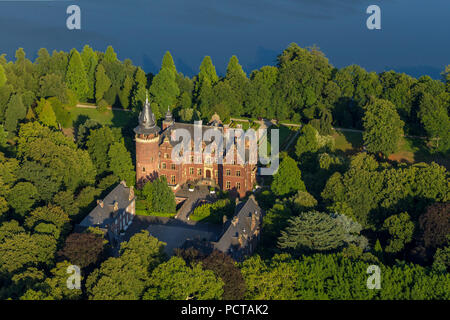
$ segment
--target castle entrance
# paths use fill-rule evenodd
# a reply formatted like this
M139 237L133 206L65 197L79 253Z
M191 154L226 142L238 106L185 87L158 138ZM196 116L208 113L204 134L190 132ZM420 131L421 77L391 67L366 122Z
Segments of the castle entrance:
M211 179L211 170L207 169L206 168L205 175L206 173L206 178L209 179Z

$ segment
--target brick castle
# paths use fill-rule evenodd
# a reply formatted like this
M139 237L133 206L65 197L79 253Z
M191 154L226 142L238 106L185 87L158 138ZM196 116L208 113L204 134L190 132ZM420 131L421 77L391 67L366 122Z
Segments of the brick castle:
M247 193L252 191L256 181L256 174L257 168L255 164L237 162L238 153L234 152L235 156L233 161L229 164L225 163L221 164L214 160L218 157L224 157L224 153L215 155L213 145L210 146L212 156L205 156L202 152L194 153L194 132L196 124L176 123L169 109L162 123L162 128L157 126L153 112L147 99L143 109L139 116L139 125L134 129L136 145L136 171L137 185L141 186L146 182L161 176L165 176L169 185L175 193L183 184L208 185L229 191L230 193L243 198ZM177 164L171 159L172 151L176 144L170 137L175 129L185 129L192 135L190 160L185 163ZM222 125L218 117L214 117L208 125L200 125L202 137L207 129L219 130L222 135L227 132L228 127ZM210 141L202 141L202 151L210 143L215 144L214 140Z

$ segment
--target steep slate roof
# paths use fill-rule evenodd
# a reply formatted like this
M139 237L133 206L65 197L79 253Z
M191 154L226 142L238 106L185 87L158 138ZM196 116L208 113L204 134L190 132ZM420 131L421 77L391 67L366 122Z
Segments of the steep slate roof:
M83 227L97 226L101 228L106 228L106 226L111 224L117 216L117 215L121 213L130 205L134 198L129 199L130 193L130 188L126 187L125 183L121 183L113 189L105 198L103 201L103 209L99 203L92 211L91 211L89 215L85 217L79 225ZM114 204L116 201L118 204L118 211L114 212Z
M214 243L214 247L219 250L223 252L228 252L231 247L239 245L238 238L239 240L239 235L247 233L250 234L251 230L251 217L256 211L260 216L262 213L261 209L258 205L253 195L251 195L245 204L239 204L236 209L238 211L233 219L238 218L238 221L236 225L233 225L232 221L228 221L226 230L216 243ZM246 245L245 241L242 246L245 247Z
M157 134L160 132L160 128L156 125L155 117L151 109L150 104L148 100L148 96L147 96L145 104L142 111L140 112L139 119L139 125L134 130L135 133L138 134L148 135L153 134Z

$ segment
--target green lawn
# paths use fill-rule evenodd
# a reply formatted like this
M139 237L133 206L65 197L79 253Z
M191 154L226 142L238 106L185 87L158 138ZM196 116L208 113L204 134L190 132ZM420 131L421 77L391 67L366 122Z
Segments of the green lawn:
M358 132L341 132L337 132L332 135L335 139L335 144L336 150L339 150L343 152L350 152L358 150L362 147L363 143L362 133Z
M81 108L74 107L70 109L71 117L75 126L78 123L82 122L83 118L87 118L92 119L98 122L103 125L107 125L115 127L125 127L131 124L133 121L137 123L137 118L134 112L130 112L114 110L107 110L103 112L98 112L97 109Z

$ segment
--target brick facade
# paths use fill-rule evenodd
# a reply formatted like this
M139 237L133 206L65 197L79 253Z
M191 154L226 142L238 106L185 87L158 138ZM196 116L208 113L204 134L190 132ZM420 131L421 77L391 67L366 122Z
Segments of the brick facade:
M256 181L256 166L251 164L232 164L218 164L210 159L203 159L200 164L190 163L174 164L171 157L174 146L170 139L171 132L179 128L193 132L194 128L194 124L188 124L176 123L172 120L172 116L169 110L167 114L160 130L155 123L148 124L142 122L147 119L142 114L148 114L147 118L155 119L147 102L140 117L140 125L135 129L136 137L136 175L138 186L159 176L165 176L169 184L175 192L185 183L202 184L216 186L223 190L227 190L236 195L243 197L252 190ZM202 126L202 130L214 128L223 132L227 130L222 127ZM191 159L195 159L202 154L191 153ZM193 150L193 139L192 137L191 149ZM203 149L207 146L203 142Z

